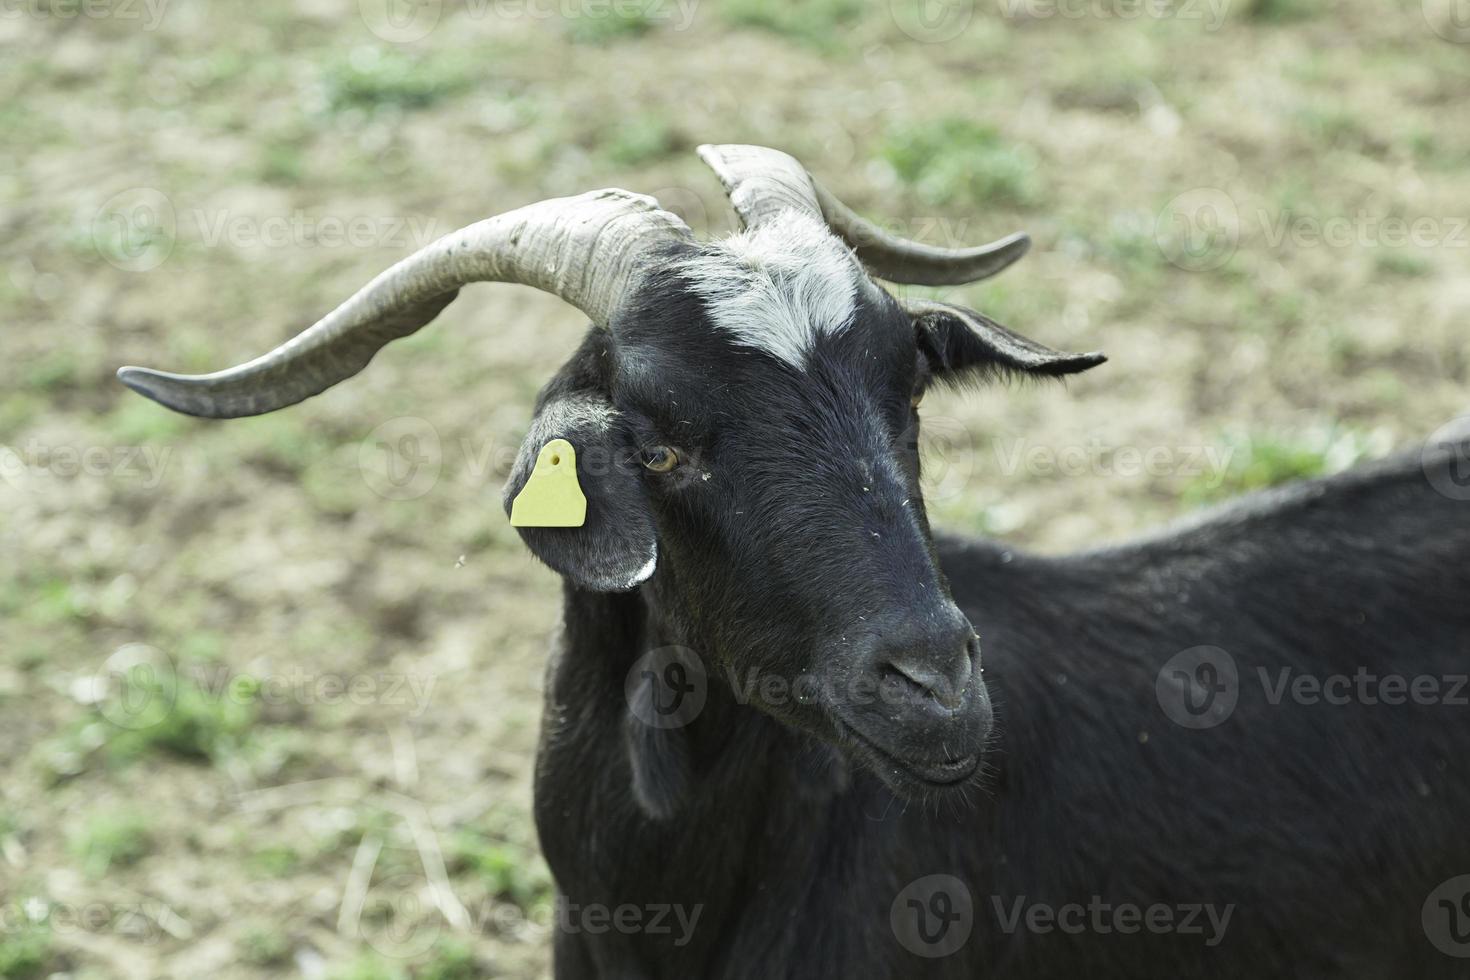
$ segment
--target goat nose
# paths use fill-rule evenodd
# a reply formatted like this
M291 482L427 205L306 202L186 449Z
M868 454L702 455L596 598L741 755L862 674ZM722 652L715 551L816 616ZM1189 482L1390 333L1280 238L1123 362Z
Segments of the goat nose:
M944 646L948 649L923 651L911 649L890 650L881 668L899 678L901 682L919 690L949 711L956 711L962 706L971 686L974 665L973 658L978 654L978 639L967 629L964 642L950 642Z
M920 657L909 655L890 657L886 667L909 684L929 695L944 708L951 711L957 710L963 704L971 678L971 664L968 650L962 650L960 654L936 663L932 657Z

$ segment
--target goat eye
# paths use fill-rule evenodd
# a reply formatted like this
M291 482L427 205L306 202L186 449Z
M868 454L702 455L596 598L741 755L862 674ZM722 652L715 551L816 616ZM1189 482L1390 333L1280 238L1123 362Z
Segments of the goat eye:
M658 473L666 473L671 471L679 464L679 457L674 450L666 446L655 446L642 450L641 455L643 464L648 470Z

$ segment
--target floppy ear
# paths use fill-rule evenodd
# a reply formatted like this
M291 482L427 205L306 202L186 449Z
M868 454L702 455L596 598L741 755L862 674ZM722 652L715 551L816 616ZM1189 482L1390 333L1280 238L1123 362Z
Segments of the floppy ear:
M575 449L577 478L587 502L585 523L579 527L517 527L530 551L555 571L583 588L604 592L632 590L652 575L657 563L657 538L636 458L625 446L618 416L606 392L607 334L593 329L575 354L539 393L535 414L503 492L503 503L507 513L529 477L543 446L553 439L566 439Z
M1107 358L1100 352L1079 354L1056 351L1015 333L971 309L934 300L909 300L903 304L913 321L921 349L929 359L933 371L939 377L954 380L1000 372L1014 372L1036 376L1058 376L1080 372L1103 363Z

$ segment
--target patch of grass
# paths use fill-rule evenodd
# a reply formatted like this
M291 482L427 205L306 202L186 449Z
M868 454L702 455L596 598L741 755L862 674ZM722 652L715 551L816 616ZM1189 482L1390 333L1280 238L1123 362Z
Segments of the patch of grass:
M1223 440L1229 461L1223 472L1204 472L1183 489L1182 498L1187 505L1199 505L1274 486L1339 472L1361 461L1381 454L1386 448L1382 436L1333 427L1292 434L1229 435Z
M383 47L359 47L345 58L330 62L323 71L321 79L328 107L332 112L351 109L372 110L388 107L409 110L423 109L471 87L473 77L465 60L443 55L414 59L396 49Z
M253 851L247 860L250 866L264 875L277 878L287 877L300 868L303 862L300 853L294 848L287 845L270 845Z
M69 849L90 876L100 878L113 868L132 866L153 851L153 839L147 821L135 812L124 810L98 813L89 817L71 839Z
M1311 0L1245 0L1241 7L1241 13L1249 20L1259 23L1282 24L1308 19L1315 14L1316 10Z
M525 817L503 810L493 810L486 814L473 826L462 829L454 835L450 848L451 873L467 873L480 878L491 895L513 903L525 910L550 903L552 895L552 884L549 872L526 831L528 822Z
M236 676L226 689L206 691L190 680L169 681L150 674L135 676L129 672L123 682L129 688L117 696L127 705L158 705L160 718L154 723L135 728L115 727L107 743L108 756L113 760L126 764L154 751L199 761L218 761L239 750L255 718L256 682L247 676ZM139 720L151 721L152 715Z
M643 10L628 10L608 9L604 10L588 10L576 16L569 17L566 21L567 39L579 44L602 44L643 36L656 25L649 13Z
M9 980L33 980L44 975L52 958L51 935L45 928L23 921L0 931L0 976Z
M933 205L1034 204L1039 196L1038 160L1029 148L1007 144L994 128L962 117L950 117L905 125L888 131L879 151L904 183L914 188L922 200Z
M607 139L605 152L609 161L619 166L634 167L671 155L681 148L677 133L669 123L660 117L652 114L639 114L619 125Z
M840 47L841 36L862 16L864 7L860 0L729 0L720 7L722 15L731 25L766 30L819 49L832 50Z
M1403 249L1381 248L1375 254L1375 268L1380 272L1391 275L1413 278L1427 276L1432 272L1433 267L1429 260L1414 252Z
M326 975L329 980L408 980L408 975L401 966L367 954L360 954L355 960L334 969Z
M242 962L259 967L277 967L287 963L290 958L291 948L290 943L280 932L264 927L252 927L243 933L236 943L239 958Z
M432 956L425 964L414 971L415 980L477 980L485 974L477 961L471 948L464 944L450 941L443 944L433 952Z
M107 430L119 445L136 446L170 440L189 429L189 420L182 416L146 399L130 396L117 401L113 410L106 418Z

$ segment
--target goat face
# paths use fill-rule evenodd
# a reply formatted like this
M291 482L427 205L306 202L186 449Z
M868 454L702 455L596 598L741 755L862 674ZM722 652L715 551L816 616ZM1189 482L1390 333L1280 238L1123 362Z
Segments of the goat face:
M796 212L718 244L673 246L607 331L596 329L547 388L505 496L509 502L524 484L540 445L564 437L576 446L590 510L584 528L522 529L527 542L547 563L583 587L600 590L642 589L668 642L697 650L713 683L731 683L740 697L785 723L847 748L905 795L964 784L977 770L992 718L975 631L952 600L936 559L919 485L917 404L927 384L992 369L1071 371L1094 362L1048 351L1040 366L1020 362L1010 347L1024 342L969 311L928 303L917 316L870 280L849 250L819 222Z
M181 412L217 419L262 414L298 403L361 371L383 345L427 325L472 281L515 281L553 292L584 311L597 327L545 390L506 489L506 505L523 489L542 447L555 438L571 442L588 508L582 526L521 528L530 549L577 586L599 592L642 588L662 642L697 649L714 676L740 682L758 708L797 728L852 749L899 791L961 784L975 771L991 718L973 629L950 598L934 555L918 485L916 396L929 382L1000 370L1055 376L1092 367L1102 356L1061 354L1019 337L972 311L932 301L897 302L868 278L863 266L893 281L931 285L974 281L999 271L1026 251L1024 235L971 249L938 249L889 236L851 212L784 153L759 146L702 146L749 231L722 242L699 245L687 225L649 198L613 189L532 204L462 228L402 260L298 336L265 355L227 370L194 377L126 366L118 376L135 390Z

